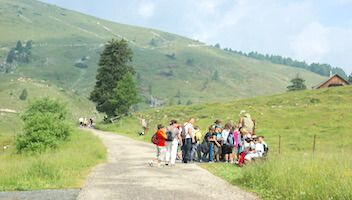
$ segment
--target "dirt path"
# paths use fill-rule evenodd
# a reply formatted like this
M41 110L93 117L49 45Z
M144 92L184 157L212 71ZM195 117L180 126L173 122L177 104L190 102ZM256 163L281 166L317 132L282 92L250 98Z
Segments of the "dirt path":
M147 166L147 161L155 155L155 147L151 144L133 140L123 136L107 132L95 130L91 130L95 134L99 136L107 148L108 152L108 162L101 164L94 168L86 180L80 193L78 199L117 199L136 200L181 199L183 200L202 199L202 200L219 198L225 200L232 200L239 199L243 200L250 199L259 199L254 195L240 189L213 175L195 164L186 164L176 163L175 167L168 167L160 168Z

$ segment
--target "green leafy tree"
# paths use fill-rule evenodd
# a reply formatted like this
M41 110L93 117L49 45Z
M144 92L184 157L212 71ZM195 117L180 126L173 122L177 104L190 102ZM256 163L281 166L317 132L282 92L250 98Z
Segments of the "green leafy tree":
M352 73L351 73L348 78L348 81L351 85L352 83Z
M213 78L212 76L212 80L217 81L219 81L220 77L219 79L219 74L217 70L214 72Z
M109 117L114 116L118 113L123 114L120 112L129 112L126 108L136 102L136 99L138 99L137 94L135 90L137 91L134 81L130 81L130 77L135 74L134 68L129 64L132 60L132 50L128 46L127 40L119 40L111 39L105 47L104 51L100 56L98 72L96 76L96 84L93 90L90 95L91 100L96 103L96 107L99 112L106 113ZM127 87L135 89L125 96L117 91L119 90L125 91L126 85L121 82L121 80L129 81L126 83L131 85ZM131 99L117 99L120 98L124 98L128 97ZM119 105L115 102L122 103ZM136 95L132 97L130 94ZM121 86L119 85L124 84Z
M21 94L19 98L21 100L26 100L28 95L27 90L28 89L23 89Z
M29 103L22 114L21 117L24 123L23 129L24 133L18 136L15 141L15 145L18 151L21 152L35 151L42 152L51 147L55 147L62 141L67 140L73 129L71 125L68 120L68 111L65 104L47 97L33 102Z
M287 87L288 91L293 91L306 90L306 85L304 84L305 80L301 78L298 75L297 77L291 80L292 85L291 85Z

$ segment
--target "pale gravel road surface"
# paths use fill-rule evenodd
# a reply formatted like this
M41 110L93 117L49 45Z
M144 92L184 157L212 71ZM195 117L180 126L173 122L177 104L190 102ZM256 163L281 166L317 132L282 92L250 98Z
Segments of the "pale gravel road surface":
M235 200L260 199L252 194L242 190L215 176L195 164L188 164L176 163L176 167L168 167L160 168L147 166L147 161L151 159L156 154L156 149L154 145L134 140L117 134L95 130L91 130L94 134L98 135L107 148L108 154L108 162L99 165L92 170L85 182L83 187L80 192L78 198L80 200L109 200L113 199L130 200L162 200L166 199L179 200L191 200L196 199L206 200L208 199Z

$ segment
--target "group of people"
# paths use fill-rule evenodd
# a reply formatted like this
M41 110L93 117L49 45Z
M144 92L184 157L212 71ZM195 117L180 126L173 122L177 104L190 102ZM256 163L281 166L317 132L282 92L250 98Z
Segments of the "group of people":
M163 161L168 166L174 166L177 158L182 159L183 164L196 161L199 162L207 162L211 163L216 162L220 162L233 163L242 166L250 162L254 159L267 156L269 148L264 139L264 136L257 136L255 133L255 120L252 120L249 114L245 114L238 123L229 122L222 126L222 121L217 120L208 128L208 132L203 136L199 127L193 125L195 121L194 118L190 118L186 123L179 125L176 120L171 120L169 126L165 127L161 124L158 125L157 132L152 136L152 141L157 147L157 156L148 162L150 166L154 166L155 161L157 161L157 166L160 167L164 166Z
M94 127L95 123L94 125L94 119L92 118L89 119L81 117L78 119L79 125L81 127Z

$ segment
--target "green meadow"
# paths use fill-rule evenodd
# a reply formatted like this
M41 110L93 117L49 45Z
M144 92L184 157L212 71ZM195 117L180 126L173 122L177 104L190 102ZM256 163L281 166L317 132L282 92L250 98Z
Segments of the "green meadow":
M316 90L310 90L250 98L220 103L204 103L187 106L178 106L149 110L134 114L115 124L99 124L98 128L129 136L135 139L149 142L152 135L156 130L156 125L160 123L167 124L172 118L184 123L190 117L196 117L195 125L199 126L205 134L207 129L216 119L222 119L225 123L230 120L239 120L241 111L248 112L257 122L257 135L263 135L270 148L269 158L265 161L259 161L240 169L236 165L221 163L205 164L201 166L233 184L253 192L266 199L352 199L352 194L350 188L352 188L352 159L350 155L352 151L351 121L352 117L352 86L331 88ZM138 132L142 131L137 118L141 113L150 121L151 129L145 136L139 136ZM313 152L314 135L316 135L316 142L315 151ZM279 155L279 136L281 136L281 152Z
M49 150L47 152L40 154L17 154L15 149L6 150L5 153L0 152L0 191L19 191L45 189L68 188L80 188L82 185L85 178L93 167L106 160L106 149L100 140L87 131L77 130L70 136L70 141L61 143L58 148Z

